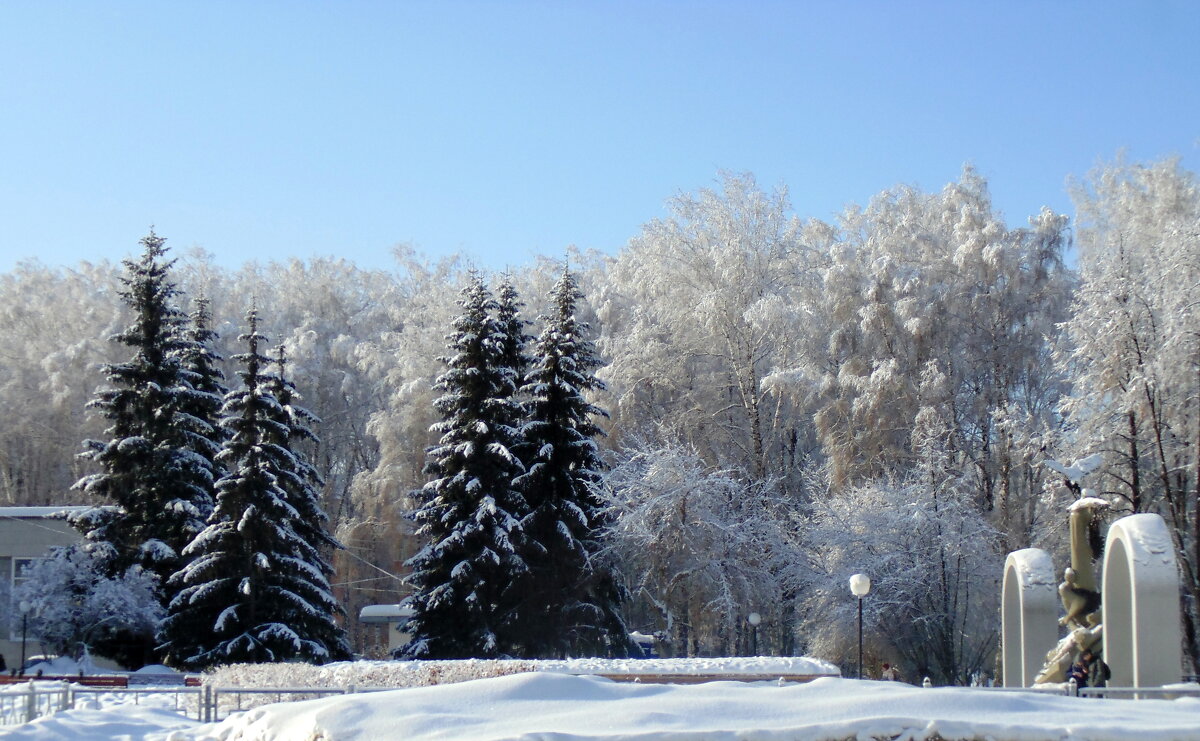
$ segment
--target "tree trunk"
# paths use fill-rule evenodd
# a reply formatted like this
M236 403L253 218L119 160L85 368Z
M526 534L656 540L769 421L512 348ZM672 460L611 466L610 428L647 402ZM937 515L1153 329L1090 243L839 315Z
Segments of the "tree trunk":
M1142 499L1139 468L1140 464L1138 456L1136 413L1132 409L1128 413L1129 440L1130 482L1130 501L1133 512L1138 513L1142 511Z

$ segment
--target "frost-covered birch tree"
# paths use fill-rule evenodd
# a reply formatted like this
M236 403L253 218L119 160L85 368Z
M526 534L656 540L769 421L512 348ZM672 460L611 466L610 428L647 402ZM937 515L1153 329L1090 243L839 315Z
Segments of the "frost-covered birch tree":
M790 606L785 596L798 582L799 551L793 510L768 482L757 481L738 471L710 468L694 448L670 442L641 441L617 455L616 463L605 476L602 489L610 518L608 545L618 559L633 597L647 606L644 610L633 607L638 629L661 631L676 656L732 655L742 646L749 612L765 615L764 648L771 643L784 652L792 647Z
M811 305L821 331L786 380L800 392L817 389L813 421L836 488L895 474L917 465L911 434L920 414L935 415L950 425L947 443L959 470L973 479L982 509L996 512L1013 547L1028 545L1035 515L1026 508L1040 492L1044 478L1035 456L1058 427L1054 407L1064 385L1051 369L1048 341L1065 315L1074 282L1063 262L1066 219L1045 209L1023 229L1008 229L993 208L984 179L967 167L960 180L933 194L900 187L880 194L864 209L851 207L842 216L823 273L823 297Z
M802 629L810 651L822 656L852 657L857 603L850 595L846 582L853 573L867 573L873 586L863 605L867 650L881 660L899 664L905 677L929 676L939 683L966 684L973 673L992 670L991 660L998 643L999 534L978 509L968 479L951 468L944 447L946 426L933 423L936 439L925 438L921 464L899 479L877 479L816 497L803 531L807 565L802 606Z
M1186 603L1184 625L1191 661L1200 658L1200 447L1200 213L1200 189L1193 174L1181 169L1177 160L1166 160L1145 165L1117 162L1099 169L1076 187L1075 196L1080 215L1078 238L1082 283L1066 327L1068 336L1059 357L1060 368L1072 378L1072 395L1062 403L1078 453L1102 453L1106 464L1099 481L1100 491L1121 503L1128 512L1160 512L1172 526L1181 562Z
M605 330L599 346L611 360L601 375L609 382L615 423L626 433L668 424L717 465L733 465L761 478L765 475L794 431L794 418L773 407L761 380L776 366L776 353L786 346L791 325L773 325L760 321L806 277L807 253L797 239L801 223L792 216L784 188L764 193L751 175L724 174L720 190L705 189L670 200L668 218L649 222L617 259L601 299Z
M105 564L86 549L73 546L59 549L49 557L38 561L27 574L27 578L13 590L12 603L27 605L29 639L39 642L44 651L78 660L90 653L136 660L139 656L121 656L120 647L130 641L143 642L150 640L164 612L158 598L158 582L152 573L135 566L116 576L107 576Z
M85 406L104 379L100 364L122 360L117 345L106 340L120 330L127 320L122 303L111 300L119 289L118 274L109 263L82 264L74 268L50 268L34 262L22 262L14 270L0 275L0 408L4 409L5 424L0 426L0 503L7 506L64 504L72 500L71 485L90 469L88 463L76 457L81 437L100 438L106 425L103 419L85 412Z

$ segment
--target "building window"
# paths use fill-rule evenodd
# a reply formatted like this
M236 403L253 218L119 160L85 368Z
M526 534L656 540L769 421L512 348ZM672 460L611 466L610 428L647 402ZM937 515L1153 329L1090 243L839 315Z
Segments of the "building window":
M22 641L20 612L16 603L15 592L17 587L29 579L29 573L36 564L43 559L39 557L13 557L11 561L11 577L9 581L11 588L11 603L12 607L9 613L12 617L9 627L10 640L17 641Z
M11 603L11 585L12 569L11 558L7 556L0 556L0 636L10 635L9 625L16 608Z

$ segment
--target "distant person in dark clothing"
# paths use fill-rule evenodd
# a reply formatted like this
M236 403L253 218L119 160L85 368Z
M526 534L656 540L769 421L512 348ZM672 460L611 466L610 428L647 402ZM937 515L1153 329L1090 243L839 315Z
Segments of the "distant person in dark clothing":
M897 669L888 663L882 663L882 670L880 675L882 680L889 681L900 681L900 675Z
M1088 668L1082 657L1071 665L1066 678L1068 682L1074 680L1078 687L1084 687L1088 686Z
M1089 649L1084 651L1081 657L1081 661L1086 668L1086 686L1092 687L1105 687L1108 681L1111 677L1111 672L1108 666L1102 659ZM1085 686L1083 682L1079 686Z

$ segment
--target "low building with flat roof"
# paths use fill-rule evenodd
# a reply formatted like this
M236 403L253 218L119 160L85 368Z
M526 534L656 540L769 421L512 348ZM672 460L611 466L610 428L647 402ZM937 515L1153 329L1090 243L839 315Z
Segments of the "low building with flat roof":
M25 579L29 569L39 560L48 557L51 547L72 545L80 540L80 534L65 521L68 513L87 509L87 506L47 506L43 507L0 507L0 653L8 670L19 668L22 652L22 623L17 605L13 604L12 589ZM41 653L41 649L34 636L26 636L26 656Z
M416 612L405 601L398 604L377 604L364 606L359 612L359 621L374 629L369 634L366 643L366 652L369 656L382 658L389 656L398 648L406 644L412 638L405 628L409 620Z

